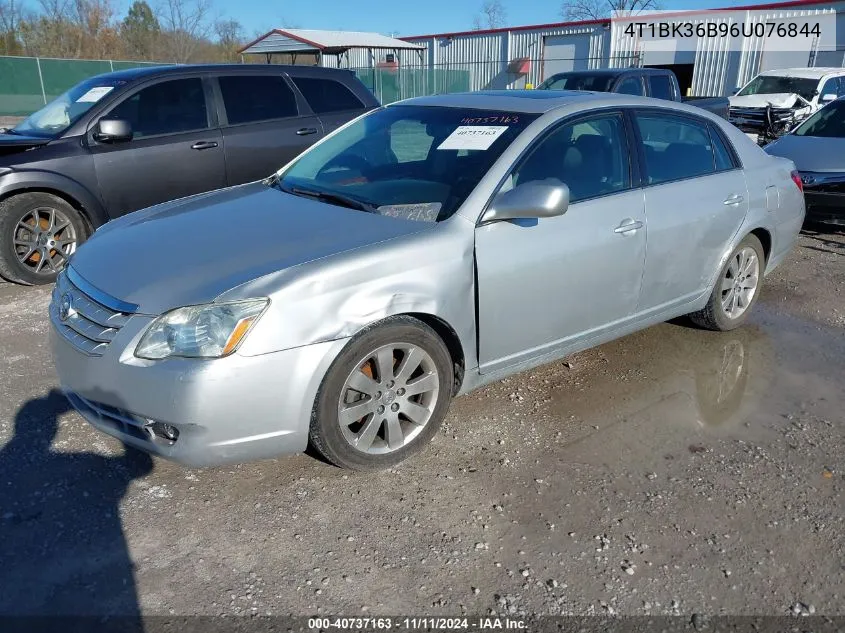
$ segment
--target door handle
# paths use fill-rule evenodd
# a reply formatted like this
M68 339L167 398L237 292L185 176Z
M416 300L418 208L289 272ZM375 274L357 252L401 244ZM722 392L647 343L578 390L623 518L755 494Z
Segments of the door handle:
M744 197L739 194L733 194L724 200L724 204L729 206L733 205L737 205L744 201Z
M218 147L218 143L216 142L201 141L194 143L191 147L191 149L198 150L202 150L214 148Z
M643 227L643 223L639 221L635 221L629 218L625 220L618 226L614 230L615 233L620 234L626 234L635 231Z
M310 135L315 134L319 131L315 128L311 127L312 128L301 128L295 132L297 135L302 136Z

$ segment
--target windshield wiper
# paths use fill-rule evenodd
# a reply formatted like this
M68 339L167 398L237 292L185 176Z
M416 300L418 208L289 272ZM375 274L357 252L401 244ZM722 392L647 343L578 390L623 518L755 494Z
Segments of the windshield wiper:
M318 191L297 187L280 187L280 190L295 195L310 197L333 204L371 213L375 213L377 208L373 204L339 193L324 191Z

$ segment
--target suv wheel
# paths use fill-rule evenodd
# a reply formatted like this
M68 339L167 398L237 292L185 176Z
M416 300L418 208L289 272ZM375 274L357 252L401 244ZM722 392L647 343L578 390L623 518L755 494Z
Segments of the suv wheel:
M15 195L0 202L0 275L10 281L30 285L46 284L52 282L81 242L87 237L86 224L78 211L65 201L51 194L37 192Z

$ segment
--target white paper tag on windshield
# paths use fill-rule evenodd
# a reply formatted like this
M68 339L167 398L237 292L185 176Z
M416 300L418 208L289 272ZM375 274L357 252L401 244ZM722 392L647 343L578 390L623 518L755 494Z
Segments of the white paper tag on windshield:
M509 126L459 126L438 146L437 150L487 150L497 138L507 130Z
M79 103L88 102L93 103L98 101L114 89L110 86L104 86L102 87L96 87L91 89L76 100Z

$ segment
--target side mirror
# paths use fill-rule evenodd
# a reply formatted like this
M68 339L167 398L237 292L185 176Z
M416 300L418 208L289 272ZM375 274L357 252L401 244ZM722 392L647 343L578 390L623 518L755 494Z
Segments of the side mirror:
M737 95L741 88L737 87L735 87L731 92L731 96L733 96Z
M131 140L133 136L132 126L128 121L120 119L102 119L98 122L97 129L94 135L95 139L100 142L109 143L127 142Z
M536 181L522 184L510 190L499 193L493 200L491 205L483 215L481 219L482 223L487 223L503 220L533 218L543 218L559 216L564 214L568 207L570 196L569 188L564 184L556 180L548 179L544 181Z
M832 93L828 93L820 96L819 101L819 103L829 103L837 99L838 98L836 94Z

